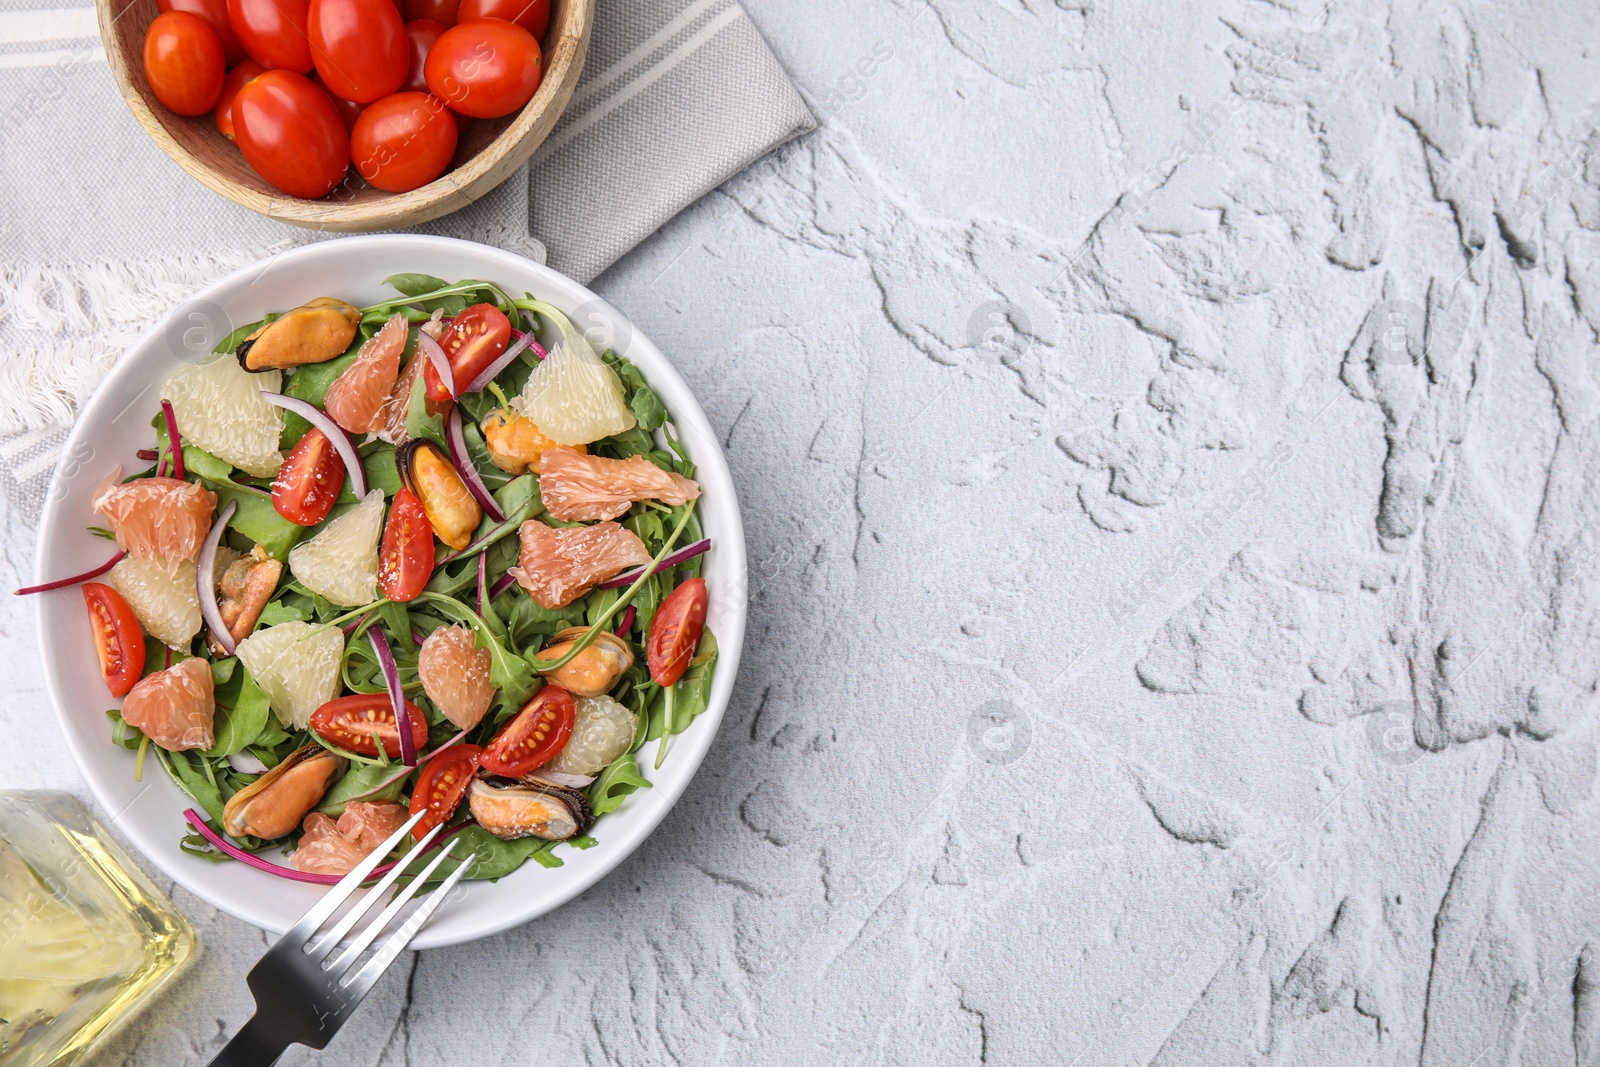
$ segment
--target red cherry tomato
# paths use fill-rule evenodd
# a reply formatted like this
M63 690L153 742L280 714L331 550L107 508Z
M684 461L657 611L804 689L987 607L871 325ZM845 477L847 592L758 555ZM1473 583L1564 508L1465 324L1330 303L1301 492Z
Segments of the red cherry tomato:
M345 479L344 464L333 444L321 431L314 428L306 433L289 453L273 482L271 492L274 508L288 521L303 526L311 526L321 522L329 513L339 494Z
M176 10L189 12L200 17L208 23L216 34L224 50L225 63L230 67L239 64L248 56L234 31L228 16L226 0L158 0L158 10L162 13Z
M285 70L268 70L243 86L233 100L233 116L236 140L247 162L270 184L293 196L313 199L326 195L344 179L349 163L349 134L328 94L305 77Z
M417 19L405 24L409 50L409 60L407 78L402 87L404 91L427 92L428 88L423 74L426 55L447 28L444 24L430 19Z
M420 19L435 21L448 28L455 25L458 20L458 11L460 0L402 0L402 15L407 22Z
M226 70L223 48L216 33L202 17L185 11L174 11L158 15L149 26L144 40L143 59L146 77L156 97L170 110L183 116L198 116L212 109L222 91Z
M459 744L447 749L430 759L422 771L413 790L408 813L427 812L411 832L419 840L435 827L447 821L455 812L472 781L483 751L478 745Z
M313 60L321 81L332 96L360 103L370 103L399 90L407 75L409 51L404 25L392 0L311 0L308 24Z
M98 659L103 677L113 697L125 696L140 679L145 665L146 651L141 627L131 608L119 593L104 584L90 582L84 584L82 588Z
M400 736L389 693L353 694L335 699L324 704L311 714L310 729L330 743L355 753L377 757L380 742L386 756L395 757L401 755ZM406 706L414 749L421 750L427 742L428 729L424 713L408 700Z
M234 99L239 89L250 80L266 71L261 65L252 60L246 59L230 71L225 79L221 93L214 108L214 120L218 130L230 141L235 141L235 128L233 120L232 107Z
M406 602L415 598L424 588L431 577L435 560L434 536L430 522L418 497L408 489L400 488L394 496L381 543L378 579L383 596L392 602Z
M488 303L469 307L451 321L440 338L440 345L451 364L457 395L503 353L510 338L510 322L499 309ZM430 361L424 366L425 396L428 401L448 403L452 397Z
M458 12L457 23L464 23L484 18L495 18L513 22L527 30L536 38L542 40L549 26L551 14L551 0L461 0Z
M664 687L674 685L684 674L700 643L707 610L708 597L706 584L702 578L690 578L673 590L661 603L652 621L647 642L647 659L651 678Z
M555 685L546 685L494 738L481 757L480 766L495 774L517 778L536 769L555 757L565 746L570 737L575 720L575 702L567 691Z
M521 109L536 92L543 76L542 55L537 39L520 26L498 19L484 19L457 24L440 37L428 54L423 72L431 92L442 98L456 111L475 118L494 118Z
M425 92L399 92L368 105L351 131L351 156L358 173L372 186L390 192L404 192L421 187L439 177L448 168L456 148L458 133L455 120L443 101Z
M347 133L353 130L356 120L365 109L366 105L338 97L330 92L328 95L345 127ZM307 78L327 92L326 86L322 84L317 72L313 71Z
M284 69L303 75L314 67L309 39L308 19L310 0L227 0L229 19L242 45L250 57L269 69Z

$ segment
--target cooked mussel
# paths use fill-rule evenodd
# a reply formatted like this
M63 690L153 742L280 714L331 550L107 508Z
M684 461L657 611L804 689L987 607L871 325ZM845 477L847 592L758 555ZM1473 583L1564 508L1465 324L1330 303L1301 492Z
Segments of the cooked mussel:
M541 455L548 448L558 447L556 442L545 436L531 419L504 408L495 408L486 415L480 425L490 459L501 470L514 476L537 470ZM587 454L587 445L575 445L575 451Z
M398 471L405 486L418 497L436 535L453 549L460 550L467 546L482 518L482 509L449 459L437 446L424 439L410 441L395 454Z
M359 326L361 313L359 309L337 298L319 297L286 313L257 330L239 344L235 353L247 371L261 371L326 362L342 354L349 348Z
M329 788L344 772L348 764L345 759L315 743L298 749L229 800L223 811L223 829L235 838L248 836L271 840L285 836L299 826L302 820L322 799Z
M548 680L576 696L593 697L607 693L634 662L634 656L628 643L610 632L601 629L593 642L566 664L553 670L541 672ZM581 636L589 631L587 627L571 627L559 631L539 654L541 660L549 662L564 656Z
M513 840L530 836L548 840L565 840L585 832L593 825L594 817L587 797L580 791L530 779L518 780L480 774L469 787L468 800L472 816L484 830L504 840Z

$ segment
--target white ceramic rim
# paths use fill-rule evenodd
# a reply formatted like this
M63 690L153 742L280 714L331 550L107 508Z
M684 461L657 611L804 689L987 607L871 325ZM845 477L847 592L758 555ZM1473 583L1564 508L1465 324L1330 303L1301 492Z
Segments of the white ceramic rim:
M451 945L489 936L548 913L589 888L633 852L664 818L687 787L715 737L735 683L745 629L747 577L744 535L733 484L716 436L683 380L658 349L617 310L581 285L548 267L493 247L433 235L382 234L333 239L282 252L203 288L144 335L116 366L84 407L63 449L40 522L35 580L43 582L85 570L109 556L112 548L83 529L92 520L87 497L116 461L134 469L134 451L154 439L147 422L158 410L152 391L177 359L173 352L185 329L216 330L218 309L229 327L325 293L296 289L295 274L321 271L348 283L328 287L345 297L371 303L388 294L372 283L392 273L411 272L494 281L510 291L528 291L570 313L581 308L580 329L597 322L611 326L617 350L638 365L670 410L704 488L700 522L713 543L703 568L712 597L707 618L719 643L719 662L709 706L684 733L673 737L665 767L652 771L654 743L640 751L641 770L655 787L638 791L596 825L597 846L587 850L559 849L565 866L549 870L531 862L496 883L465 882L412 944L415 949ZM149 759L142 784L133 782L133 754L111 744L104 709L113 705L99 677L77 587L37 595L36 618L46 685L70 752L115 829L168 876L212 906L268 931L281 934L325 889L280 879L238 863L212 863L186 855L177 845L186 828L180 813L193 802Z

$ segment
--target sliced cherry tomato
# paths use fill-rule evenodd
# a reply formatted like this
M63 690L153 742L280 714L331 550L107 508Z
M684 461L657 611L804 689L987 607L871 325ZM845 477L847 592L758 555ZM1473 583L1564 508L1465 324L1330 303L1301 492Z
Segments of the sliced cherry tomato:
M553 759L568 743L575 720L575 701L566 690L554 685L546 685L529 702L494 738L481 757L479 765L495 774L516 778L529 773Z
M352 752L373 757L378 756L380 742L386 756L396 757L401 754L399 733L389 695L384 693L347 695L325 703L310 715L310 728L329 743ZM406 706L414 748L420 751L427 743L428 727L423 712L407 700Z
M274 506L280 515L291 522L303 526L313 526L325 519L339 495L345 479L344 464L333 444L320 430L313 428L306 433L288 454L272 484L271 493Z
M351 155L358 173L372 186L390 192L405 192L428 184L446 171L456 150L458 131L454 117L442 100L426 92L399 92L368 105L351 131Z
M419 840L435 827L447 821L458 807L473 779L483 751L478 745L458 744L441 752L428 761L414 786L408 812L413 815L426 810L427 814L414 827L412 833Z
M381 543L378 578L383 596L392 602L406 602L415 598L424 588L431 577L435 560L434 534L426 512L418 497L408 489L400 488L394 496Z
M250 57L269 69L282 69L305 75L313 68L313 61L309 39L308 21L310 0L227 0L229 19L242 45Z
M344 179L349 165L349 135L328 93L305 77L286 70L269 70L244 85L233 100L233 116L236 140L245 158L264 180L291 196L313 199L326 195Z
M445 31L430 51L423 69L430 91L448 102L454 111L476 118L495 118L518 110L531 99L543 78L542 53L538 41L523 27L500 19L484 19L461 23Z
M457 23L463 23L485 18L495 18L509 21L521 26L542 41L550 23L551 5L550 0L461 0L458 11Z
M406 78L410 54L404 24L392 0L311 0L308 25L313 61L323 84L334 97L367 104L398 91Z
M424 19L438 22L447 28L457 24L460 0L402 0L402 14L407 23L413 20Z
M158 0L158 12L184 11L197 15L206 21L217 35L224 50L225 63L231 67L240 63L248 57L234 30L228 16L226 0Z
M409 59L407 77L402 89L406 91L429 92L423 71L427 54L447 28L443 23L429 19L416 19L405 24L409 51Z
M503 353L510 339L510 322L499 309L489 304L478 304L468 308L454 318L440 337L440 344L452 369L457 395ZM452 396L430 361L424 366L425 396L429 402L448 403Z
M230 141L235 141L235 129L233 120L232 105L239 89L256 76L265 72L265 68L252 60L246 59L230 71L225 79L222 91L214 108L214 120L218 130Z
M103 584L90 582L82 586L96 651L103 677L113 697L122 697L141 679L146 657L143 633L136 616L124 598L112 588Z
M652 621L647 642L647 662L652 680L665 687L673 685L682 677L699 646L707 612L708 596L705 581L698 577L685 580L662 601Z
M205 19L186 11L172 11L157 16L148 27L143 46L144 72L154 94L169 110L184 116L198 116L212 109L222 91L226 70L223 47L216 33Z

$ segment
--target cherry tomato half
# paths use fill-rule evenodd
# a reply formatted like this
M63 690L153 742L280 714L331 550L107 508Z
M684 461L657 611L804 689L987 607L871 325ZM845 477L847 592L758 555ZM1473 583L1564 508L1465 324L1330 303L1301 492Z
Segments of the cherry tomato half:
M394 496L381 542L378 577L380 588L385 598L394 602L406 602L415 598L424 588L431 577L435 560L434 534L428 517L418 497L408 489L401 487Z
M419 840L431 830L449 819L459 805L472 781L483 751L478 745L458 744L434 756L423 769L413 790L408 811L413 815L426 810L426 814L413 829L412 834Z
M402 0L402 12L404 19L408 22L419 19L433 20L448 28L457 24L460 0Z
M313 526L325 519L341 491L345 477L344 463L333 444L320 430L313 428L306 433L288 454L273 482L271 492L274 507L286 520L301 526Z
M428 54L423 72L431 92L447 101L452 109L475 118L494 118L514 112L524 106L537 90L543 75L542 54L538 41L523 27L498 19L482 19L473 22L457 24L440 37Z
M510 338L510 322L499 309L489 304L478 304L468 308L454 318L440 337L440 344L452 368L457 395L503 353ZM425 396L428 401L448 402L452 397L430 361L424 366Z
M157 16L148 27L144 42L143 59L146 77L156 97L170 110L183 116L198 116L212 109L222 91L226 70L223 47L216 33L202 17L185 11L172 11Z
M549 26L551 14L551 0L461 0L458 12L458 24L485 18L496 18L512 22L527 30L537 39L542 40Z
M404 25L392 0L311 0L308 26L314 64L324 86L334 97L367 104L398 91L406 78L410 53Z
M685 580L662 601L652 621L647 642L647 661L651 678L664 687L673 685L682 677L699 646L707 610L708 596L705 581L698 577Z
M236 140L247 162L271 185L293 196L312 199L326 195L344 179L349 165L349 135L328 93L304 77L286 70L269 70L243 86L233 100L233 116Z
M113 697L122 697L141 679L146 657L143 633L136 616L123 597L112 588L103 584L90 582L82 586L97 655L103 677Z
M325 703L310 715L310 728L327 742L352 752L377 757L380 742L386 756L396 757L401 754L399 732L389 695L384 693L347 695ZM421 710L407 700L406 706L414 748L420 750L425 746L428 734L427 722Z
M305 75L313 66L308 26L310 0L227 0L229 19L242 45L250 57L269 69L282 69Z
M158 11L164 13L175 10L189 12L200 17L208 23L216 34L224 50L225 63L231 67L241 63L248 56L234 31L228 15L226 0L158 0Z
M351 131L351 156L358 173L372 186L390 192L405 192L428 184L446 171L455 152L458 134L455 118L442 100L425 92L400 92L369 104Z
M233 120L232 105L239 89L256 76L265 72L265 68L252 60L246 59L230 71L224 81L222 90L214 108L214 120L218 130L230 141L235 141L235 129Z
M430 19L416 19L405 24L409 51L407 78L401 88L406 91L421 92L429 91L424 74L424 66L427 54L447 28L444 24Z
M554 685L546 685L529 702L494 738L481 757L480 766L496 774L515 778L531 772L555 757L565 746L571 734L575 720L575 701L566 690Z

